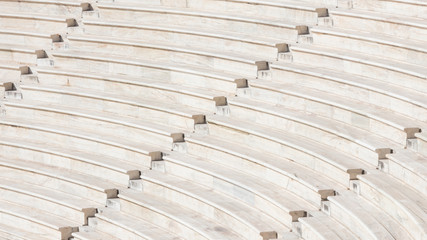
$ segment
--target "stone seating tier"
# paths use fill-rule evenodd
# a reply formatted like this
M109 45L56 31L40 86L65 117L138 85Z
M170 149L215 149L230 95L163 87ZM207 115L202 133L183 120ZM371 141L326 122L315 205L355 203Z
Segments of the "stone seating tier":
M218 161L205 160L199 157L182 154L174 153L164 155L164 172L178 177L204 186L215 191L236 199L256 209L261 210L289 228L291 228L291 223L306 215L306 212L316 210L319 203L310 204L305 200L306 196L302 197L297 195L310 194L314 199L318 199L320 194L324 197L332 192L327 189L318 190L315 186L311 185L313 180L306 177L310 173L305 173L305 175L296 177L290 173L282 173L283 175L272 173L268 176L253 175L250 171L239 171L238 169L223 164ZM294 165L294 171L302 171L303 168ZM251 184L254 180L257 184L255 185ZM263 171L268 173L268 168ZM281 182L289 184L284 184L280 185Z
M415 119L422 121L425 110L424 94L416 90L405 88L383 81L361 76L355 76L351 74L320 68L294 63L272 63L270 67L273 79L280 79L280 83L293 84L297 84L301 86L312 88L344 97L349 98L366 103L389 109Z

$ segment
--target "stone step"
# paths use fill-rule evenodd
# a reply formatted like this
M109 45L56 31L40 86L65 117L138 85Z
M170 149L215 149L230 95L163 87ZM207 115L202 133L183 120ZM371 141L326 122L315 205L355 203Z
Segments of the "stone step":
M25 231L32 232L34 235L46 238L66 240L71 236L71 233L77 230L78 223L64 219L63 218L44 211L37 210L33 208L26 207L8 202L6 201L0 200L0 214L2 222L13 227L19 226L19 228Z
M403 87L415 90L426 92L427 84L424 83L427 76L427 68L394 60L372 56L371 54L362 54L346 50L338 50L335 46L330 48L312 45L295 45L290 47L294 63L305 64L320 68L324 68L348 73L365 77L369 77ZM404 82L399 80L403 78L408 80Z
M427 25L424 19L399 16L391 14L381 14L377 12L364 11L360 10L337 8L333 9L329 9L329 13L333 21L333 26L337 28L358 30L368 32L375 32L399 38L425 41L427 34Z
M87 218L94 215L99 204L75 195L68 194L60 191L32 184L12 180L4 178L0 178L0 191L2 198L2 200L47 212L60 216L71 221L73 221L81 225L87 224Z
M388 175L380 172L375 174L375 172L360 177L360 195L369 200L398 221L415 239L422 239L427 237L427 213L426 215L427 206L426 195L422 194L411 187Z
M94 152L106 152L110 157L121 158L125 157L128 162L138 164L150 168L152 161L160 158L161 152L164 148L156 146L121 138L105 133L101 136L100 134L89 129L68 127L66 129L53 124L47 124L43 122L8 118L4 117L0 119L0 127L2 130L2 135L6 137L21 137L22 140L35 138L42 139L47 144L52 144L61 147L66 147L70 145L74 148L79 148L83 151Z
M25 230L15 226L11 226L3 224L0 224L0 239L11 240L33 240L35 236L34 235L33 233L26 231Z
M211 219L220 219L234 230L244 237L249 239L255 236L260 236L271 233L277 234L279 237L290 230L290 229L280 222L267 215L260 210L249 206L245 203L215 191L214 189L205 187L195 183L193 181L184 179L168 174L151 171L143 171L141 175L142 185L143 192L148 194L157 196L178 204L182 205Z
M213 89L210 94L214 92L228 92L234 95L236 90L235 79L241 79L243 75L236 75L232 73L221 71L206 67L191 66L173 63L168 63L160 61L146 60L142 60L117 56L111 56L110 54L90 53L70 50L68 51L58 51L52 52L55 64L63 69L80 72L84 72L87 76L94 72L92 79L96 76L110 76L107 80L113 75L116 79L122 79L135 80L137 76L139 78L155 80L158 82L169 82L177 85L192 86L200 88L204 88L208 87Z
M21 45L32 46L36 49L50 48L53 46L52 41L51 34L33 32L29 31L24 31L13 29L0 29L0 44L10 44Z
M35 64L36 62L36 57L35 50L37 50L37 46L33 46L14 44L0 44L0 61L6 61L15 62L21 64Z
M16 159L7 159L2 157L0 161L0 177L29 184L35 184L40 186L57 190L89 200L104 205L107 198L111 198L117 196L117 189L121 187L109 181L92 176L61 168L49 166L49 165L32 162Z
M2 7L12 12L29 13L33 13L51 15L79 16L81 16L82 8L80 4L82 1L63 0L59 1L53 0L42 0L44 1L36 0L15 1L13 0L6 0L2 2Z
M212 51L211 49L201 48L199 49L193 46L183 46L179 45L174 42L153 42L140 39L124 39L121 37L97 36L79 35L70 35L67 39L70 45L70 49L74 50L104 53L121 57L126 57L133 54L138 55L137 59L142 61L155 59L165 63L175 63L192 66L203 67L208 67L220 71L232 72L238 75L247 75L256 76L257 72L257 66L256 64L259 59L266 60L255 55L245 54L238 54L221 50ZM274 54L271 59L277 59Z
M205 89L186 86L181 86L173 88L173 84L151 80L143 80L134 84L130 82L115 80L86 79L86 81L92 80L94 84L90 87L82 88L79 86L80 76L74 83L73 87L58 86L59 82L54 85L24 84L20 86L20 90L24 94L26 99L31 99L35 101L48 102L56 104L61 103L66 99L70 107L80 107L82 98L87 102L87 108L133 116L138 114L134 112L136 107L143 108L157 108L164 112L167 108L170 113L182 115L187 118L191 118L198 123L203 123L202 119L194 119L198 115L203 112L216 112L225 106L226 102L226 97L224 92L209 91ZM107 87L108 92L102 89L98 89L97 85L103 85ZM110 86L116 86L117 90L109 89ZM141 96L140 92L146 92ZM102 105L108 103L108 107ZM142 113L137 115L141 117Z
M26 31L35 31L39 33L46 33L48 34L65 32L67 26L65 16L49 15L45 14L27 13L19 13L7 11L0 11L0 27L3 29L16 29L16 26L20 26L19 30Z
M66 147L50 144L47 146L45 142L41 142L36 140L26 140L23 142L20 138L0 137L0 148L4 154L0 154L0 156L15 158L19 158L23 160L42 163L75 171L94 176L126 186L128 185L130 180L139 178L139 171L148 169L149 168L129 162L122 158L117 158L111 157L106 154L86 152L79 149L74 148L70 146Z
M5 61L1 61L0 59L0 83L9 82L19 81L21 74L20 68L20 64L17 62Z
M388 215L383 211L375 207L365 200L360 197L357 197L354 193L348 192L340 196L328 197L329 202L326 202L327 206L323 207L324 211L329 212L332 218L339 222L352 231L358 238L363 239L413 239L411 235L406 231L400 223Z
M370 159L377 160L383 156L378 156L384 151L389 151L389 149L395 149L399 147L399 143L393 142L388 139L376 135L375 132L369 132L359 128L328 118L306 113L260 101L246 98L237 98L228 98L231 115L234 119L241 119L245 121L251 121L255 123L275 129L283 130L293 134L305 137L324 144L343 152L350 154L357 158L364 160ZM400 144L407 144L405 142Z
M215 30L223 30L247 34L251 34L255 31L262 31L265 37L277 38L294 42L296 41L299 34L304 34L308 33L308 27L293 23L281 21L272 21L269 19L258 19L251 17L240 16L235 14L231 15L200 11L182 8L176 8L153 6L139 6L120 4L98 3L102 19L134 21L137 19L144 19L144 21L136 21L137 22L152 23L175 24L178 22L185 23L186 26L204 28Z
M300 227L302 239L325 240L331 240L354 239L358 239L350 230L345 227L335 220L325 214L321 213L316 213L316 215L311 217L300 218L299 221L301 223Z
M345 29L331 28L318 26L310 29L310 32L313 38L313 42L317 45L321 45L330 47L336 49L336 48L349 50L385 58L391 58L396 60L419 65L426 67L427 65L424 60L427 55L427 48L423 42L404 39L394 38L373 32L354 31ZM385 1L376 1L379 2L387 2Z
M251 35L249 39L248 35L233 32L221 31L217 30L213 31L205 28L200 28L188 27L175 24L173 25L165 25L161 23L153 24L136 23L132 21L113 21L106 19L99 20L95 19L83 19L85 34L91 35L102 36L120 37L124 39L140 39L143 35L144 41L151 42L160 42L171 43L189 47L190 46L202 49L218 50L223 51L241 54L245 54L250 53L255 55L259 55L260 59L264 58L269 59L275 57L279 50L276 44L282 42L281 39L266 38L262 36Z
M237 15L243 15L249 18L259 18L270 19L278 21L288 21L301 23L305 23L309 25L313 25L317 24L318 17L324 17L326 9L314 4L309 4L291 0L280 1L264 0L223 0L219 1L205 0L201 1L194 0L186 1L186 4L174 4L175 7L185 7L202 11L216 12Z
M345 73L341 71L335 71L323 68L319 68L308 66L304 64L288 63L285 64L278 62L270 65L271 72L274 80L280 79L282 83L291 84L297 84L305 87L314 88L318 90L328 92L358 101L362 101L366 103L393 110L409 117L422 121L426 119L426 112L427 106L424 100L424 93L419 91L394 85L385 81Z
M336 173L341 172L341 179L340 183L347 187L348 179L354 179L357 175L370 170L378 165L378 158L370 162L372 166L367 163L358 164L360 160L353 161L355 158L333 149L326 145L309 139L304 137L298 136L282 130L274 129L257 124L251 122L218 116L208 116L209 129L209 133L214 136L221 138L229 142L238 140L237 142L250 148L255 147L261 151L287 158L314 170L317 172L322 172L325 174L318 177L329 179L336 179ZM331 186L337 185L335 181ZM323 164L316 163L319 161Z
M48 124L54 124L60 127L65 127L78 128L83 126L88 128L93 132L114 132L114 136L136 142L144 142L149 138L151 145L165 146L165 148L175 149L184 142L184 136L183 129L175 128L159 124L153 121L145 121L140 119L121 116L91 109L87 104L83 109L79 98L75 103L76 107L68 107L63 106L58 102L57 104L43 103L34 104L34 99L24 93L26 100L20 101L10 101L4 102L5 115L9 118L16 118L23 121L27 119L31 121L39 121ZM57 119L62 119L58 124ZM65 100L63 97L61 100Z
M129 189L127 190L121 190L119 195L120 201L120 209L124 212L155 224L160 227L165 228L181 237L191 239L244 239L229 226L224 223L216 222L220 219L212 220L207 218L197 212L191 210L180 205L173 203L161 198L139 192L134 190ZM255 239L262 239L260 236Z
M403 143L408 139L414 138L415 134L426 127L425 123L416 120L397 113L389 109L379 107L359 101L337 95L298 85L284 84L268 81L261 81L257 80L250 83L252 96L257 99L284 106L294 109L311 113L330 118L376 133L381 136Z
M390 174L420 192L427 195L427 169L424 163L427 161L427 157L409 149L400 150L396 153L387 155L387 160L383 161L386 166L382 170Z
M306 195L312 196L316 200L322 193L312 189L311 182L307 183L306 180L310 181L314 179L304 178L307 173L295 176L301 172L284 172L283 177L267 170L249 166L249 163L246 163L247 168L234 169L219 161L213 161L209 158L205 158L197 157L186 154L172 152L166 154L163 158L165 162L165 172L170 174L204 186L243 202L252 207L264 212L290 228L292 222L297 221L299 217L304 216L306 211L317 209L316 204L311 204L303 198L311 198ZM294 166L293 171L297 170L299 166ZM221 158L229 160L228 162L232 162L230 158ZM250 174L258 171L258 175ZM201 152L208 153L207 151L199 151Z
M108 234L110 239L145 239L149 240L154 239L159 239L170 240L168 239L180 240L181 238L177 236L178 235L171 232L169 227L164 229L159 227L154 224L137 217L119 211L111 210L107 208L102 208L97 215L97 221L96 229L95 233L99 233ZM88 238L91 239L98 239L96 238Z
M415 17L427 19L427 3L422 0L404 0L384 1L362 0L354 0L352 6L356 9L365 10L374 12L378 12L395 15L403 15L411 17Z

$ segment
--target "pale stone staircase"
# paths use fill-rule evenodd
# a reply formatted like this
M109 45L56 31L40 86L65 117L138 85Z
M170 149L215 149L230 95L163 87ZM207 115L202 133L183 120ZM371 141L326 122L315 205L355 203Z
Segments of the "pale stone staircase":
M406 239L422 240L427 238L427 4L419 0L99 0L0 0L0 80L2 84L0 113L0 239L72 239L76 240L105 239L215 239L286 240L307 239Z

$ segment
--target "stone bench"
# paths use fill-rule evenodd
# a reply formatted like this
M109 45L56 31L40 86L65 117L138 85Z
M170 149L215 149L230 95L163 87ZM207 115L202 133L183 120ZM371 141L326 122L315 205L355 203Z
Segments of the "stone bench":
M25 13L31 13L51 15L81 16L82 9L81 4L82 1L63 0L59 1L53 0L1 0L1 6L10 11Z
M283 83L300 85L348 98L388 109L393 109L396 113L400 113L408 117L422 121L426 119L427 109L427 105L424 100L424 94L416 90L401 87L379 80L326 69L322 69L301 64L289 63L283 64L277 62L270 65L270 70L274 80L279 80Z
M158 62L128 58L113 57L107 54L89 54L82 52L68 51L62 52L53 52L52 55L56 66L69 72L75 71L79 73L84 73L88 76L100 76L107 77L113 74L116 78L126 79L126 75L134 79L141 78L166 81L178 85L186 85L195 86L201 88L210 88L212 92L225 91L235 94L236 88L235 80L243 77L242 76L215 70L211 68L184 65L175 63L170 64Z
M11 44L15 45L30 46L34 48L34 49L51 48L53 44L53 40L52 39L51 34L39 33L35 32L15 30L5 29L0 29L0 44L10 45Z
M116 239L114 240L123 239L157 239L162 240L179 239L176 233L168 232L169 228L164 229L159 227L154 224L137 217L113 209L105 208L100 208L98 213L96 215L96 223L94 227L95 231L86 233L81 232L72 234L74 238L81 239L87 239L81 237L85 236L88 239L98 239L96 237L105 237L102 239ZM89 236L93 234L93 238Z
M0 224L0 237L6 239L10 239L27 240L31 240L34 238L34 234L23 229L17 227L20 227L18 226L13 226L2 224Z
M249 53L242 55L218 51L210 52L205 49L199 49L192 47L184 47L171 43L151 42L147 42L143 40L126 40L117 37L81 36L72 35L68 37L69 44L71 49L85 52L86 51L91 52L108 53L111 57L124 58L133 55L137 56L135 60L149 61L153 59L166 64L171 63L175 63L190 66L211 68L220 71L232 72L233 74L240 75L256 76L258 70L256 63L258 59L254 56L253 58Z
M363 102L341 97L337 95L305 87L306 86L275 83L267 81L252 81L250 82L252 96L258 99L288 107L292 109L308 112L325 117L334 119L364 129L402 144L409 139L414 138L415 134L424 128L425 124L387 109L374 106Z
M36 47L26 46L27 45L5 44L0 44L0 61L4 61L13 62L20 64L27 64L34 65L36 62L36 56L35 51Z
M120 191L119 195L120 201L120 210L125 213L137 217L154 224L162 228L168 229L169 231L178 235L181 237L191 239L210 239L214 240L227 239L245 239L233 230L232 227L220 222L214 221L205 217L199 213L184 207L183 206L149 194L142 194L141 192L130 189Z
M155 122L160 124L191 131L205 123L204 115L199 113L201 110L189 107L184 108L179 107L182 105L172 105L152 100L141 99L134 97L126 97L120 92L116 92L119 94L114 94L98 91L89 90L81 88L62 88L54 86L44 87L22 85L23 90L32 99L47 103L58 104L54 97L69 97L72 101L64 103L63 106L78 107L76 100L85 100L87 106L96 111L101 111L117 115L121 115L133 118L142 119L145 121ZM61 82L58 78L56 84L60 85ZM74 80L69 82L74 86ZM87 80L82 84L86 84L88 79L84 79Z
M372 78L415 90L427 92L426 86L425 82L427 78L427 69L419 66L389 59L380 58L365 54L360 54L344 50L340 50L324 47L303 45L299 46L295 45L290 47L293 62L338 71L360 76ZM407 80L402 83L401 79Z
M352 7L356 9L365 10L390 14L399 15L405 15L410 17L427 18L427 3L422 0L353 0Z
M427 215L424 210L427 206L427 202L423 194L415 190L409 186L384 173L374 173L376 172L364 176L360 176L359 186L357 190L361 196L373 203L379 208L393 217L412 235L414 239L422 239L427 237Z
M18 63L7 61L0 61L0 83L9 82L19 81L21 73L20 68L20 64Z
M329 13L332 19L334 28L349 29L368 32L375 32L394 37L405 39L410 39L414 40L425 41L427 34L427 24L424 19L397 16L395 15L375 13L367 11L351 10L337 8L335 9L329 9Z
M219 30L211 31L205 28L189 28L177 25L150 24L116 21L88 19L83 19L83 24L84 32L90 36L95 35L99 38L103 36L110 37L119 37L123 39L128 39L143 40L147 42L169 42L175 45L179 45L185 47L194 47L200 49L218 50L240 54L245 54L249 53L259 55L261 59L268 59L273 58L282 50L280 47L281 39L266 38L262 36L252 36L248 37L247 35L234 32L220 31Z
M169 24L184 23L187 27L204 28L215 30L228 31L246 34L251 34L255 31L261 31L265 37L280 39L287 41L296 42L298 34L299 35L308 33L308 27L304 25L296 25L298 24L244 17L246 16L229 15L186 9L162 7L137 7L128 5L124 5L104 3L99 3L98 6L102 19L133 21L137 19L144 19L136 22Z
M26 183L1 178L0 191L2 197L2 201L7 201L16 204L37 209L38 210L47 212L75 222L79 225L87 224L87 218L95 215L97 203L91 201L74 195L67 194L63 192L48 188Z
M181 205L201 214L212 220L221 219L222 223L228 226L233 226L233 230L241 235L246 239L262 239L262 236L267 234L276 235L278 239L291 230L284 225L284 224L274 219L270 216L261 212L257 209L248 206L243 202L215 191L210 188L199 185L190 180L186 180L169 174L151 171L145 171L141 172L142 190L143 194L153 195L174 203Z
M47 146L41 142L27 140L23 142L18 138L10 138L2 137L0 140L0 147L4 152L8 152L10 157L19 158L23 160L42 163L51 166L59 167L70 170L93 176L113 182L119 185L127 186L129 184L129 180L139 179L139 171L149 169L149 166L143 166L128 162L124 159L113 158L105 154L96 153L96 154L86 152L70 147L67 148L55 146Z
M28 184L32 184L57 190L86 199L104 206L107 199L117 197L117 189L121 187L121 186L99 178L74 171L56 167L49 166L49 165L21 160L19 161L7 159L3 155L0 163L0 177Z
M15 30L18 25L20 31L37 31L37 33L44 33L48 34L59 33L65 33L67 28L66 18L62 16L52 16L39 14L23 13L0 12L0 28L5 29L10 29Z
M71 235L71 233L77 230L77 222L70 221L54 215L50 213L33 208L20 205L1 200L0 203L0 215L2 222L13 227L18 226L26 231L31 231L35 236L42 237L48 239L56 239L67 240Z
M207 121L209 125L209 135L220 138L232 147L232 142L238 140L240 147L246 146L250 149L256 146L258 150L264 152L273 158L278 155L297 162L309 169L317 169L322 168L324 170L311 174L312 180L318 181L318 184L308 184L316 194L304 196L313 204L319 204L319 199L323 199L327 195L340 190L342 186L346 186L350 177L363 173L363 170L359 168L355 169L346 169L337 176L334 175L332 171L339 172L336 168L344 168L335 163L332 156L326 157L327 147L323 146L304 138L304 139L289 135L289 139L284 132L263 127L262 126L240 120L236 121L220 116L208 116ZM274 164L270 161L267 166L266 162L263 165L280 172L286 176L286 172L293 172L289 162L283 161L282 165ZM198 145L194 148L188 144L188 153L195 154L199 151L203 153ZM225 154L216 150L210 152ZM330 178L334 179L339 178L341 182L335 181ZM224 149L223 152L234 151ZM259 164L263 162L257 157ZM319 175L321 171L325 176ZM243 161L248 161L246 156ZM191 143L191 137L187 142ZM317 164L318 158L321 163ZM296 154L299 158L294 158ZM250 174L255 174L252 170ZM210 156L205 154L203 157ZM209 149L204 146L203 149Z
M15 118L24 121L25 119L37 121L66 128L70 127L75 129L87 127L93 133L113 132L116 137L126 139L130 142L148 142L152 145L173 149L181 147L184 141L184 135L182 130L167 126L158 124L152 121L145 121L140 119L127 117L84 108L78 105L70 107L61 106L59 103L55 104L50 103L40 104L32 103L38 101L32 98L24 92L25 98L29 100L19 101L10 101L4 102L6 114L7 118ZM62 119L59 124L58 119Z
M296 176L289 172L289 169L284 168L276 173L266 167L252 167L248 160L248 168L243 171L238 171L229 164L227 165L213 157L207 158L197 156L193 146L190 154L172 153L166 153L163 158L164 162L164 171L169 174L173 175L185 180L199 184L222 194L232 197L249 206L264 212L289 228L292 228L292 222L298 221L298 218L305 216L306 212L317 209L319 202L312 204L304 199L314 199L313 202L330 193L329 189L317 189L313 188L311 180L305 177L311 173L301 173L302 176ZM207 155L211 153L200 148L198 155ZM295 171L306 170L301 167L289 164L293 166ZM262 176L250 173L258 171L264 173L269 173Z
M121 158L125 158L128 162L141 165L142 166L151 167L152 162L160 158L161 154L159 151L162 147L153 146L148 144L132 142L126 139L121 138L105 133L102 136L89 130L88 128L78 128L68 127L65 129L56 125L48 124L38 121L11 119L13 118L1 118L0 125L4 137L20 137L22 140L38 138L43 140L46 144L56 145L62 147L66 147L70 145L83 151L91 151L108 153L109 157Z
M427 159L427 157L409 149L401 149L396 154L387 154L387 159L383 160L384 167L381 170L390 174L423 194L427 194L427 170L425 164L424 164Z
M329 213L331 217L346 227L360 239L413 239L403 227L400 222L396 221L386 213L372 205L367 201L350 192L349 192L340 196L329 197L322 210Z
M274 129L285 131L289 133L304 137L328 146L338 151L352 155L356 158L361 159L367 163L374 163L373 167L378 165L378 159L385 158L385 154L402 147L406 142L399 144L379 136L372 132L369 132L329 118L320 117L313 114L309 114L280 106L278 106L260 101L244 98L228 98L228 105L230 109L230 114L233 118L255 123Z
M416 133L415 136L417 139L417 145L416 150L421 154L425 156L427 156L427 134L424 132L419 132L421 133Z
M408 39L404 39L394 38L373 32L368 33L360 31L355 31L344 29L321 27L314 27L309 30L315 44L326 46L336 49L337 48L353 51L384 58L389 58L409 63L423 66L427 66L427 63L424 61L427 56L427 48L423 42L417 41L412 41Z
M233 119L229 119L219 116L208 116L207 121L209 125L209 132L211 135L221 137L230 141L236 141L237 138L241 144L246 144L253 147L256 147L262 151L285 157L314 170L318 173L323 173L326 179L331 178L346 186L349 179L354 179L357 174L362 174L378 165L378 155L376 161L372 160L372 166L355 159L355 158L338 150L334 150L328 146L312 140L281 130L266 127L246 121ZM244 133L248 136L243 138ZM330 187L338 184L330 185Z
M225 0L219 1L205 0L201 1L195 0L190 1L186 1L186 4L174 4L175 7L185 7L204 11L217 12L232 14L244 14L245 16L276 20L281 21L287 21L303 23L310 25L316 25L318 22L318 18L327 17L327 9L323 7L317 6L314 4L309 4L291 0L281 1L259 0Z
M299 229L301 233L300 234L303 239L319 239L330 240L353 239L358 239L351 231L335 220L325 214L321 212L317 213L313 213L313 216L302 218L299 219L300 225Z

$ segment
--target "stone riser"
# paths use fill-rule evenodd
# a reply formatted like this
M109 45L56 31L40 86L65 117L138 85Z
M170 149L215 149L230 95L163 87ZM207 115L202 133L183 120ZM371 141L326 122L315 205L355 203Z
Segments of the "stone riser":
M16 26L20 26L19 30L24 31L36 31L40 33L44 33L51 34L56 33L65 32L67 26L65 20L65 16L63 20L51 21L41 19L33 18L35 19L29 18L23 18L19 15L12 17L4 17L0 15L0 28L9 29L16 29Z
M284 106L293 109L315 114L343 122L350 125L364 129L370 132L374 132L379 135L390 139L400 143L406 142L407 134L403 129L399 129L392 126L389 123L376 120L362 112L356 112L351 109L344 108L324 102L314 101L311 99L291 93L279 92L274 92L268 89L263 89L252 86L251 91L253 98L259 99Z
M47 144L58 145L62 147L72 146L74 148L78 148L84 151L92 152L91 151L101 152L110 155L111 157L124 158L128 161L136 164L140 164L147 167L151 167L151 157L141 152L137 152L134 150L121 146L116 146L83 138L79 136L74 136L68 135L54 131L50 132L33 128L21 127L19 128L1 124L0 126L3 136L8 137L21 137L21 139L29 138L29 140L34 139L42 139Z

